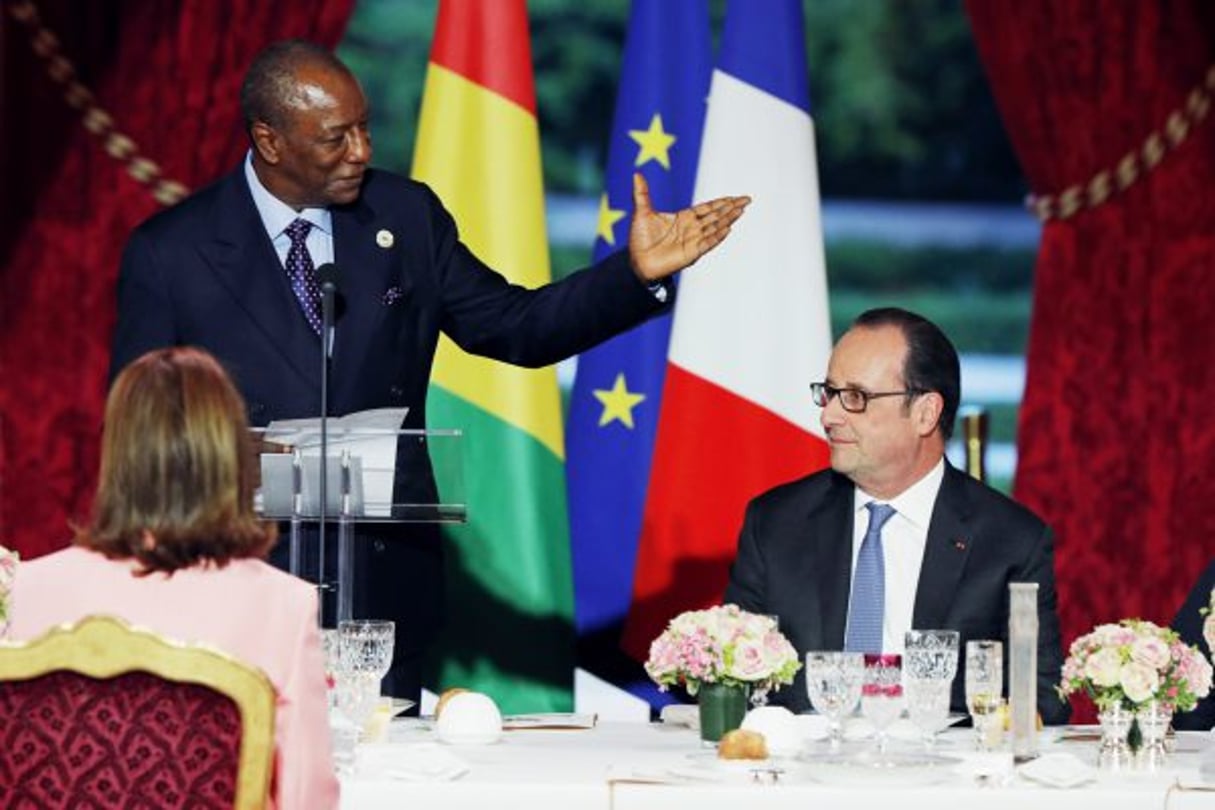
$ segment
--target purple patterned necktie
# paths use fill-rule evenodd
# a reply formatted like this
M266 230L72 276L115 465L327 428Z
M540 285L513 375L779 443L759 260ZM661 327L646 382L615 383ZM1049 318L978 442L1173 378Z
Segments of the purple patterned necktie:
M321 305L321 292L313 261L306 246L306 238L313 224L303 218L297 218L284 229L291 241L285 264L291 286L306 318L313 331L319 336L322 328Z
M883 651L884 591L884 554L881 535L882 526L897 512L894 508L886 504L871 502L866 506L870 513L869 524L861 545L853 578L849 607L845 645L845 651L879 654Z

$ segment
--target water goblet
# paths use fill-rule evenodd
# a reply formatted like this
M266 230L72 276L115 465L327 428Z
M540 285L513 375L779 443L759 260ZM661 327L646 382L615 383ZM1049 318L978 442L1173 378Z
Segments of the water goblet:
M362 730L379 705L381 681L391 666L393 651L395 627L393 622L376 620L348 620L338 624L337 685L337 703L339 710Z
M967 705L976 734L977 747L981 750L989 750L998 746L1002 735L1002 717L1000 711L1003 701L1003 680L1002 643L997 640L969 640L966 647L964 679Z
M860 652L813 651L806 653L806 680L808 695L814 709L828 719L830 750L837 753L842 748L843 734L843 718L855 709L861 697L864 674L864 656Z
M861 700L861 710L863 715L875 728L877 753L882 756L885 752L888 740L888 729L901 713L903 702L901 656L896 654L864 654L864 676Z
M910 720L922 733L926 748L932 749L937 731L944 727L948 718L951 688L957 670L959 633L955 631L941 630L911 630L905 634L904 669L904 688Z
M752 686L750 697L750 702L753 707L759 707L767 705L769 691L766 687L756 684ZM779 616L776 614L757 614L770 623L766 631L779 631Z

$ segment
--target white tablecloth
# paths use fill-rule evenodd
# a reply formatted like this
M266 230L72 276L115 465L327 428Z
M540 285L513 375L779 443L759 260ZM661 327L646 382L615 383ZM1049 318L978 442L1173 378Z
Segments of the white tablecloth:
M980 807L984 810L1074 810L1078 807L1123 810L1194 810L1215 808L1215 784L1201 791L1198 749L1215 742L1211 736L1181 735L1181 747L1161 773L1099 773L1093 782L1071 789L1047 788L1015 775L1001 786L981 785L966 771L972 760L970 730L953 730L942 734L937 753L965 758L966 764L933 785L909 785L893 780L871 785L835 785L814 780L794 764L776 784L753 784L745 774L726 772L703 758L704 750L694 730L657 724L602 723L592 730L510 731L495 745L445 747L469 766L467 773L452 781L413 781L357 772L342 777L342 807L351 810L386 808L526 808L530 810L641 810L677 808L700 810L807 810L850 810L887 804L900 810L947 810L952 807ZM403 758L419 743L434 742L433 732L418 720L395 721L389 732L389 746L399 746ZM1044 744L1043 753L1066 752L1095 763L1096 743L1063 740Z

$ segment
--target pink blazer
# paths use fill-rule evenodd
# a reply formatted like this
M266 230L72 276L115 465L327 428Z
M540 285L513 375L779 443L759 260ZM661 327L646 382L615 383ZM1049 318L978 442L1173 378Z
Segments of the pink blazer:
M55 625L98 613L114 615L178 641L207 643L262 669L277 688L276 739L276 806L283 808L332 808L338 805L338 786L333 767L323 660L317 623L318 600L313 586L258 560L235 560L223 568L196 567L175 572L170 578L160 573L138 578L129 562L109 560L97 553L75 546L18 565L11 598L9 639L30 640Z

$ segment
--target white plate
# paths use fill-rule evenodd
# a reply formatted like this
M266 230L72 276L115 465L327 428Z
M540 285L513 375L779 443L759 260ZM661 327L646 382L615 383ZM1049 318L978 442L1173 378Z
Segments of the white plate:
M1022 777L1051 787L1065 789L1077 787L1096 779L1097 773L1095 769L1073 754L1065 753L1052 753L1038 758L1017 768L1017 772Z
M828 723L826 718L817 714L803 714L796 717L799 730L804 739L813 741L826 739L828 735ZM867 719L859 715L844 718L844 740L865 740L874 736L876 730ZM890 739L917 741L921 739L922 732L905 716L894 721L888 729L888 735ZM949 714L943 729L958 723L967 718L966 714Z
M719 757L717 752L712 750L706 750L687 754L687 758L700 767L729 772L749 772L756 769L766 769L784 767L791 765L798 764L796 760L773 756L763 759L724 759Z
M716 751L707 750L686 754L690 764L686 767L671 767L670 772L676 775L690 778L729 781L744 781L769 784L773 783L805 780L804 764L794 758L770 757L760 760L731 760L719 758Z
M925 753L888 752L882 756L870 751L857 754L816 756L807 758L803 764L806 774L814 780L834 785L905 786L934 784L952 778L954 768L963 761L957 758Z

